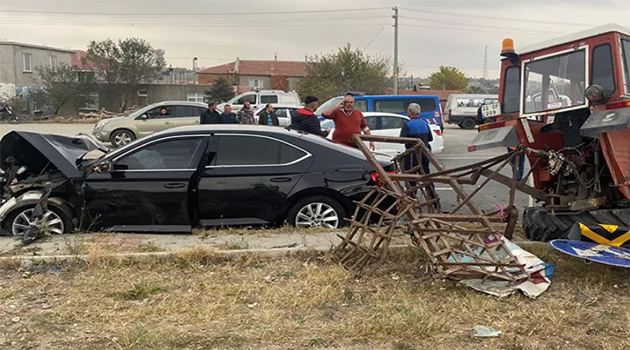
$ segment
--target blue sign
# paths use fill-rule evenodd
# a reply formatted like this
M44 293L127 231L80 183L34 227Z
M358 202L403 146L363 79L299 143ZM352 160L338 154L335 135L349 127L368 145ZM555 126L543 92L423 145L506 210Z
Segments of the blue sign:
M610 246L590 242L569 240L563 239L549 241L552 247L562 252L575 257L586 259L591 261L614 266L630 268L630 249Z

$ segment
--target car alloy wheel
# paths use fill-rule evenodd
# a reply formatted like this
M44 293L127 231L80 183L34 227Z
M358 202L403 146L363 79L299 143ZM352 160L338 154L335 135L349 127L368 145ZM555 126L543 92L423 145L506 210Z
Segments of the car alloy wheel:
M63 220L60 216L51 210L47 210L39 221L35 222L34 218L32 217L34 209L31 208L23 211L14 218L11 226L13 236L22 236L31 225L37 225L41 232L45 234L63 234L65 229Z
M315 202L306 205L299 210L295 222L295 226L305 228L312 227L337 228L340 220L337 211L331 206L325 203Z
M122 133L118 133L114 138L114 139L116 146L124 146L128 144L132 141L132 137L126 132L120 132Z

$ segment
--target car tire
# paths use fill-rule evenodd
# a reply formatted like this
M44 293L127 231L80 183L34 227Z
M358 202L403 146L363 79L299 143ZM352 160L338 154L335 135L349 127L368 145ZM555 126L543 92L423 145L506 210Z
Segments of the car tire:
M50 221L58 219L62 222L53 224L52 228L60 230L63 235L74 231L74 225L72 220L65 211L56 206L49 204L48 207L48 211L52 212L53 216ZM11 212L2 223L4 234L8 233L10 236L14 236L13 225L16 220L23 220L24 216L20 217L24 212L26 216L30 218L29 213L34 209L35 205L26 205L28 206L21 207ZM59 234L59 232L49 232L52 234Z
M301 198L293 204L288 211L286 221L290 224L298 228L318 227L329 228L337 228L345 226L345 222L346 212L340 202L330 196L324 195L315 195Z
M135 134L131 131L127 129L120 129L113 131L110 137L110 142L116 149L130 143L136 139Z
M460 127L467 130L474 129L476 125L476 123L475 119L471 118L466 118L459 124L460 126Z

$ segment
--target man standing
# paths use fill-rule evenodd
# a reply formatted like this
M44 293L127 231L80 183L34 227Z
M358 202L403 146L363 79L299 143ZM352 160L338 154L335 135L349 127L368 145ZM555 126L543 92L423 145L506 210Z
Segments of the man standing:
M290 129L326 137L329 133L329 129L323 130L322 131L320 122L318 118L313 112L318 108L318 98L313 96L306 96L304 103L304 107L292 113L291 120L291 124L288 128Z
M237 114L237 120L239 124L255 124L254 115L253 111L252 111L250 106L250 102L245 102L243 107Z
M421 108L417 103L411 103L408 108L407 112L409 119L404 125L400 133L400 137L409 138L415 138L419 139L431 150L430 142L433 141L433 133L427 121L420 118ZM408 170L418 166L418 161L416 153L412 153L405 156L404 165L405 169ZM429 161L428 157L422 155L421 159L422 169L424 174L430 174ZM433 183L428 189L429 194L432 200L436 198ZM405 144L407 150L415 145ZM410 182L411 187L416 186L416 182ZM434 203L433 205L436 209L439 208L438 203Z
M231 105L227 105L224 107L224 111L220 116L220 123L223 124L236 124L236 115L232 112L232 108Z
M335 124L335 130L332 138L335 142L352 147L359 147L354 143L353 136L355 134L361 134L362 131L365 135L372 135L361 111L354 110L354 98L351 94L347 94L340 105L323 112L322 116L327 119L332 119ZM374 142L370 142L370 147L373 151L375 147Z
M219 124L220 122L220 115L216 110L216 104L212 102L211 101L208 105L208 109L207 109L201 114L200 119L200 124L204 125L205 124Z
M279 126L279 121L277 116L275 115L273 107L271 104L267 104L264 111L263 111L259 117L259 121L258 124L261 125L275 126Z

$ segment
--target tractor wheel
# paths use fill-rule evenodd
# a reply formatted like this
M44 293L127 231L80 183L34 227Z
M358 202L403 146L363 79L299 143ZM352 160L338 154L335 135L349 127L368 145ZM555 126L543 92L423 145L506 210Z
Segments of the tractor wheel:
M630 226L630 209L601 209L573 215L552 215L547 212L546 208L542 207L526 208L523 214L523 229L528 239L535 241L549 241L555 239L567 238L568 234L570 230L576 222L582 223L586 225L606 224L611 225Z

